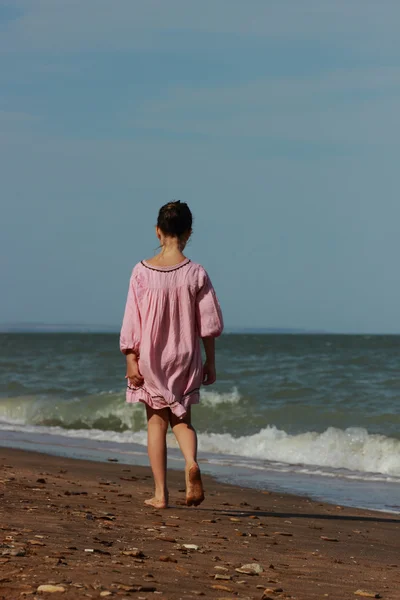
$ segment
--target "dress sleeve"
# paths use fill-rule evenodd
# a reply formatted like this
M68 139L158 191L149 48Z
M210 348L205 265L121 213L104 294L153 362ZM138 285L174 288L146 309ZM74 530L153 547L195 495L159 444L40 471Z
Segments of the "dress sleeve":
M201 338L210 337L219 337L223 330L223 319L221 309L216 294L209 277L205 270L201 269L199 276L199 290L196 299L196 312L197 330Z
M133 350L138 356L140 351L141 327L141 320L137 295L134 273L132 273L129 286L125 310L120 336L120 349L122 353L126 354L128 350Z

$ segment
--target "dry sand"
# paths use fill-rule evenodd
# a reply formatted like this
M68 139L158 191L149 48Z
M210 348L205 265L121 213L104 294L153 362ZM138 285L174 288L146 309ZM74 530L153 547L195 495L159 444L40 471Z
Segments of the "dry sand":
M333 506L298 497L225 485L205 476L206 500L198 509L184 506L184 473L170 471L170 508L162 511L145 507L142 502L152 494L152 481L149 469L115 463L99 463L75 460L10 449L0 448L0 599L43 598L77 599L82 598L189 599L198 597L228 599L294 598L299 600L330 599L341 600L378 596L388 600L400 600L400 518L387 514ZM258 575L236 570L246 564L255 564ZM61 587L58 592L36 591L42 585ZM369 592L371 596L354 595L359 590Z

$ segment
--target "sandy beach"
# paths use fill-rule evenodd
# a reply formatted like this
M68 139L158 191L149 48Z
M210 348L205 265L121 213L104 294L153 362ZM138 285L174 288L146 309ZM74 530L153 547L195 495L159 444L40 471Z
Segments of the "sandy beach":
M174 470L169 473L170 509L159 511L144 506L143 501L152 493L152 479L148 468L118 464L82 461L11 449L0 448L0 544L0 599L59 597L67 599L116 597L142 600L159 596L166 599L215 598L265 599L290 598L301 600L332 598L343 600L360 597L381 597L387 600L400 600L400 519L395 515L339 507L312 501L306 498L272 493L259 491L221 484L205 476L206 501L198 508L185 507L184 475Z

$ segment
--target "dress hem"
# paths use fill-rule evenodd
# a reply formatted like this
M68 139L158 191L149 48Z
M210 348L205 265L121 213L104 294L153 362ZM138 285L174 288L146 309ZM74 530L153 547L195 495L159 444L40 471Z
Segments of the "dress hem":
M127 388L126 393L126 403L143 403L149 406L155 410L161 410L168 407L176 416L181 417L185 416L186 413L189 406L193 404L199 404L200 400L199 389L194 390L183 396L181 402L168 403L162 396L151 396L147 391L142 388L130 389L132 388Z

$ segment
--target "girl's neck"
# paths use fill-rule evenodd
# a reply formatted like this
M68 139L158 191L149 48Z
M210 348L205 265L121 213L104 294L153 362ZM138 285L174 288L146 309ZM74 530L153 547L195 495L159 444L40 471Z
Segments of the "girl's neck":
M163 240L160 252L155 256L151 259L147 261L151 264L158 266L173 266L182 262L186 259L181 248L178 240L174 239L168 239Z

